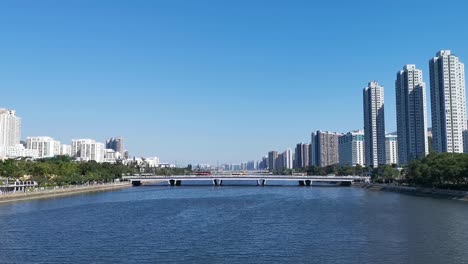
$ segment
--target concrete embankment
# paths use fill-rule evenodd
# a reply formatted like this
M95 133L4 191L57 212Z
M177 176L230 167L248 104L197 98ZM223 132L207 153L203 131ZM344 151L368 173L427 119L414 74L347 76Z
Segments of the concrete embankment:
M367 184L360 184L356 186L375 191L380 191L395 192L412 195L429 197L438 198L450 199L464 201L468 202L468 192L464 191L448 190L443 189L427 188L411 187L391 185L366 183Z
M19 193L9 194L0 195L0 205L2 204L14 202L26 201L38 199L44 199L61 197L73 195L77 195L87 193L97 192L108 191L116 190L129 187L132 185L127 182L123 183L101 184L82 186L73 186L65 188L59 188L48 190L39 190L32 192L24 192Z

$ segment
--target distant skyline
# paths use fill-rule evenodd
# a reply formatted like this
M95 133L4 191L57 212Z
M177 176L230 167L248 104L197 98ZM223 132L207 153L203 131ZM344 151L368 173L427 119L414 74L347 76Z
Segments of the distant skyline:
M377 80L385 89L385 120L387 133L396 131L395 81L397 72L406 64L415 64L423 73L429 107L429 61L441 49L451 50L463 62L468 62L468 36L466 32L468 3L461 1L403 1L337 1L331 2L295 1L206 1L167 0L163 1L133 1L105 0L57 1L8 0L0 2L0 88L2 92L0 107L15 109L22 120L22 140L29 136L49 136L68 144L74 138L91 138L103 142L110 137L123 137L131 155L160 157L162 161L181 164L194 163L236 163L249 160L257 160L272 150L283 151L288 148L293 149L298 142L310 142L311 131L322 130L345 132L363 128L362 90L369 81Z

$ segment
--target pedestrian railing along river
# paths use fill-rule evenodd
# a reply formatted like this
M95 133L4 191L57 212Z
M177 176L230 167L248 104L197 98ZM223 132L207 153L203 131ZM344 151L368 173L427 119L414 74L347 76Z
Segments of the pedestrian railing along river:
M41 194L45 194L62 193L79 191L83 190L96 189L103 187L107 187L125 185L129 183L113 182L111 183L89 183L77 185L62 186L46 187L42 187L38 188L36 183L33 185L24 186L20 189L18 189L18 185L6 185L0 186L0 198L4 198L11 197L32 195Z
M309 176L275 175L184 175L162 176L143 176L136 175L132 176L124 176L123 179L131 182L135 187L145 183L158 182L166 182L172 186L181 186L183 181L211 181L213 185L220 186L224 183L230 181L244 182L249 181L254 181L258 186L262 186L266 185L268 181L293 181L297 182L299 186L311 186L315 184L320 185L326 184L339 185L346 185L348 186L355 182L369 182L371 177L363 176Z

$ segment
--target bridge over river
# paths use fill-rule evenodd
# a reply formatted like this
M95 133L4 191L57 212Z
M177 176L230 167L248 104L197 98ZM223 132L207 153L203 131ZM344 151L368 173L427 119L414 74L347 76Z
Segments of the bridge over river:
M299 186L327 186L325 185L334 186L349 186L355 182L369 182L371 177L363 176L303 176L281 175L186 175L164 176L141 176L135 175L133 176L124 176L123 179L131 182L133 186L139 186L143 184L162 182L166 182L171 186L180 186L185 181L201 181L210 182L215 186L221 186L230 182L236 181L237 182L255 182L257 186L266 186L268 181L284 181L297 182Z

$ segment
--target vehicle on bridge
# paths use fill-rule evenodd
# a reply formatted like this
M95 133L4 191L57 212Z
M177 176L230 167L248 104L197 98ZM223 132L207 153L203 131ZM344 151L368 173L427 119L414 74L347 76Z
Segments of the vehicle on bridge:
M199 171L195 173L195 175L200 176L208 176L213 174L209 171Z

